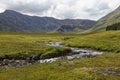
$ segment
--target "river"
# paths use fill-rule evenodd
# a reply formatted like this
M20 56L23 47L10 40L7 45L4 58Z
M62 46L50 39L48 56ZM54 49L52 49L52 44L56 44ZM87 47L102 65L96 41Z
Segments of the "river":
M59 47L66 48L72 49L70 50L73 52L69 53L69 55L57 57L48 59L36 60L30 61L30 62L26 60L12 60L4 59L2 62L1 67L5 68L6 70L6 66L9 67L9 66L13 67L17 67L25 65L31 65L29 64L40 63L38 64L45 63L51 63L57 60L64 59L73 60L71 59L86 57L95 57L95 56L103 54L105 52L101 51L93 50L81 48L71 47L69 47L62 45L62 42L46 42L45 44L49 46Z

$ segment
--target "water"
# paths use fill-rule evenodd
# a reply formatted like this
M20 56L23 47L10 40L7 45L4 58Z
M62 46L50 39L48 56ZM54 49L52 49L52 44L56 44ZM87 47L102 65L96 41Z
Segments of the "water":
M80 58L85 57L92 57L103 54L103 52L101 51L92 50L88 49L78 48L71 47L67 47L63 45L62 46L62 42L47 42L49 43L45 43L49 46L59 47L66 48L70 48L72 51L71 55L72 53L72 55L65 56L53 58L41 60L39 60L39 63L44 63L51 62L49 63L56 61L56 60L65 58L68 59ZM73 54L73 53L77 53L78 54Z
M46 45L51 46L57 47L68 48L72 50L71 54L70 52L69 55L65 56L58 57L47 59L39 60L33 61L35 60L28 62L30 61L24 60L7 60L9 59L2 60L4 61L2 62L7 64L7 66L19 67L20 66L27 65L35 63L51 63L57 60L63 59L67 59L70 60L76 58L88 57L92 57L103 54L103 52L101 51L92 50L88 49L79 48L71 47L67 47L63 45L62 46L62 42L46 42ZM1 66L5 67L4 66L6 67L6 65L0 65Z

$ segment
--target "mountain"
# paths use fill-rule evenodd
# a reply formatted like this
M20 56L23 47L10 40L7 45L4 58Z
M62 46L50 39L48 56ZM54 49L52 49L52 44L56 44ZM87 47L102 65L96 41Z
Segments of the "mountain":
M112 24L120 22L120 5L116 10L110 13L102 18L96 22L96 24L89 30L92 31L105 31L107 26L111 25Z
M71 25L67 24L69 25L62 25L55 30L54 31L54 32L61 33L75 33L78 32L76 33L81 32L87 29L86 27L82 26Z
M56 30L58 27L59 29L59 26L68 24L71 25L83 26L87 28L91 28L89 27L91 26L96 23L95 22L95 21L90 20L76 19L69 19L61 20L50 17L45 17L31 16L25 15L15 11L11 10L7 10L2 13L0 13L0 31L5 31L20 32L50 32Z

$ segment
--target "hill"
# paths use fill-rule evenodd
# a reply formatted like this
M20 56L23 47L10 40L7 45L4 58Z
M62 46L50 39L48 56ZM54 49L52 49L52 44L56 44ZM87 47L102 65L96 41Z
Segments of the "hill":
M25 15L15 11L11 10L6 10L6 11L0 14L0 31L4 31L17 32L50 32L54 30L60 26L66 24L70 24L79 26L83 26L87 28L91 28L89 27L95 23L95 21L90 20L74 19L69 19L61 20L50 17L45 17L31 16Z
M92 31L105 31L106 27L109 25L120 22L120 5L116 10L110 13L102 18L96 22L96 24L89 30Z
M61 25L61 26L57 28L54 32L61 33L78 33L83 31L87 29L87 27L82 26L70 25Z
M120 22L118 23L117 23L110 25L106 27L106 31L113 30L120 30Z

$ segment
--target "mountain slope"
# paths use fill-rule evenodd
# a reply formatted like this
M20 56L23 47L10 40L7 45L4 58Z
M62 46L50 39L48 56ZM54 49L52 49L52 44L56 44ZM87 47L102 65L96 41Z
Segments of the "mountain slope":
M120 5L116 10L110 13L96 22L96 24L89 30L92 31L104 31L108 25L114 24L115 23L120 22Z
M120 30L120 22L118 23L117 23L110 25L106 27L106 31L113 30Z
M81 32L87 29L85 28L87 27L82 26L70 25L62 25L55 30L54 31L54 32L61 33L76 33Z
M68 24L80 26L85 26L87 28L91 28L89 27L95 23L95 21L90 20L74 19L69 19L61 20L50 17L42 17L32 16L24 15L18 12L11 10L6 10L6 11L0 14L0 31L4 31L2 30L6 31L19 32L50 32L56 29L60 26L66 24Z

